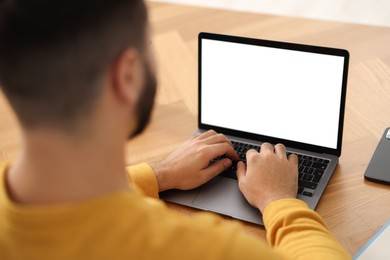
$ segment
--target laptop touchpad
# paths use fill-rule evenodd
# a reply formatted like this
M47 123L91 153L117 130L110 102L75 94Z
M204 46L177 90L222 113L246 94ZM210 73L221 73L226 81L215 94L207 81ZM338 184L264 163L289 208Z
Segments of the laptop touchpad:
M203 186L201 190L198 194L193 203L197 207L206 210L216 212L221 214L248 221L252 221L258 223L262 223L262 217L260 211L251 206L240 191L236 180L220 177L216 177Z

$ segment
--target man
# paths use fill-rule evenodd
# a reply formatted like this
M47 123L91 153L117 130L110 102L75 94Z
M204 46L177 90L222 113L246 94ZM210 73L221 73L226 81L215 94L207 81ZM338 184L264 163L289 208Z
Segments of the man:
M247 167L239 161L237 173L240 189L251 204L263 213L269 246L244 232L238 223L223 223L215 214L201 213L191 218L172 213L157 199L159 191L170 189L191 189L206 182L230 166L238 158L227 137L211 131L191 138L164 160L151 164L142 164L125 169L123 146L127 139L141 133L148 121L156 88L153 54L149 42L146 7L142 0L71 0L61 1L39 0L8 0L0 2L0 79L3 90L14 110L21 125L23 140L23 148L17 161L0 167L0 259L7 259L219 259L262 259L303 258L341 259L350 258L329 232L319 215L295 198L297 189L297 159L294 155L287 158L284 145L262 144L261 153L251 150L247 153ZM229 157L210 165L211 159L224 154Z

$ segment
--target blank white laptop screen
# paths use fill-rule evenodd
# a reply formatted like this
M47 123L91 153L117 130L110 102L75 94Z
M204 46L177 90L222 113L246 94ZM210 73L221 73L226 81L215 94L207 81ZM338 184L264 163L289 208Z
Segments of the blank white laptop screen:
M344 57L268 47L206 39L202 39L201 90L201 117L202 123L241 131L335 149L337 144L344 62Z

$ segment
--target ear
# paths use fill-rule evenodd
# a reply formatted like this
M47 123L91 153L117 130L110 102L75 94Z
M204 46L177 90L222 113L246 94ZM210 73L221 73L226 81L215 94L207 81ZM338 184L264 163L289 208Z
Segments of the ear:
M136 49L128 48L119 56L113 65L111 69L111 82L112 90L114 95L120 102L125 103L135 104L137 101L140 95L142 87L142 79L143 81L142 72L142 66L141 57Z

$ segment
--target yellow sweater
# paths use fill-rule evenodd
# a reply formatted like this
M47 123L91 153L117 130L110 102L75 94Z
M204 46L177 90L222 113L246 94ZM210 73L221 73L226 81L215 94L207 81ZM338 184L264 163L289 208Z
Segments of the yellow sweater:
M281 200L273 203L266 208L263 216L267 232L267 239L271 247L257 238L244 232L239 222L227 223L216 215L209 213L202 213L189 217L168 210L163 202L151 197L158 197L157 184L154 173L148 163L128 168L130 179L142 190L145 195L138 191L119 192L86 201L81 203L46 207L30 207L17 205L10 200L7 194L5 182L6 165L0 166L0 259L137 259L261 259L350 259L343 248L333 237L318 214L311 210L301 201L294 199Z

